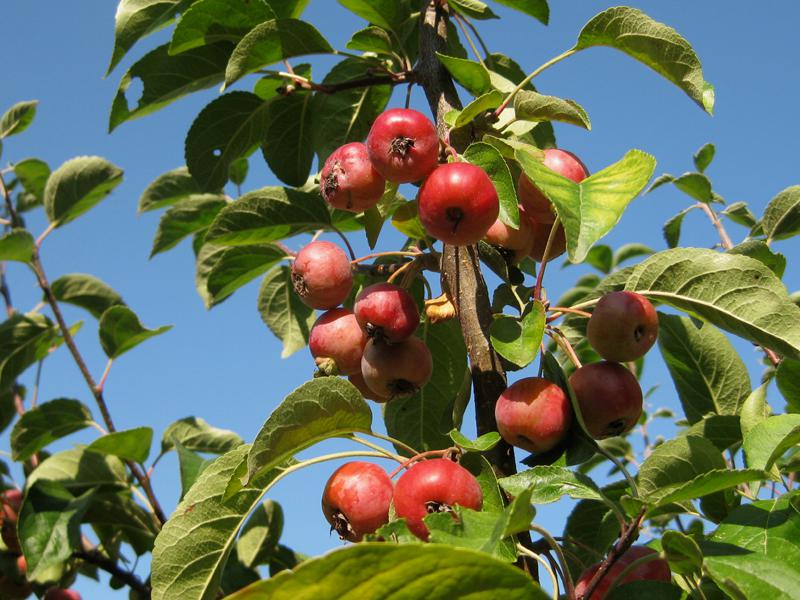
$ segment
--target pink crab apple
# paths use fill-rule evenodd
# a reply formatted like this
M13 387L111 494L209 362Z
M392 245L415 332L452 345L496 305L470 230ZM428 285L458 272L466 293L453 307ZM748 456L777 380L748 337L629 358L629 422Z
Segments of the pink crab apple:
M367 385L361 372L352 374L347 377L351 384L353 384L359 391L365 399L369 399L379 403L384 403L391 399L390 397L379 395Z
M361 372L368 387L378 395L392 399L412 396L430 380L433 368L432 357L427 345L418 337L411 337L394 345L370 339L366 344L361 362Z
M521 203L532 218L543 224L547 223L552 224L555 220L556 214L552 204L524 173L521 173L518 182L518 194ZM572 153L561 149L545 149L543 165L577 183L588 177L588 171L579 158Z
M642 295L628 291L616 291L604 295L597 304L587 325L587 337L590 345L606 360L620 362L633 361L643 356L655 343L658 333L658 316L652 304Z
M552 227L552 223L542 223L534 222L533 227L533 242L529 256L538 262L542 262L548 238ZM558 257L566 252L566 242L565 231L563 225L559 224L555 233L548 256L548 261Z
M499 202L497 192L489 176L478 166L463 162L439 165L428 177L423 184L418 195L419 218L428 234L448 244L459 246L474 244L484 237L499 216Z
M415 332L419 325L420 319L419 311L413 298L405 288L389 283L377 283L363 289L356 298L354 306L355 315L358 321L365 330L368 337L395 343L407 339Z
M389 521L389 510L393 495L393 484L387 473L377 465L367 462L353 461L343 465L334 472L326 483L322 498L322 510L331 527L340 535L341 539L353 542L361 541L364 535L372 533Z
M500 395L495 406L495 416L499 433L507 443L531 452L544 452L558 445L566 436L572 422L572 409L569 399L561 388L552 382L540 377L529 377L517 381L510 386Z
M344 308L337 308L325 312L317 320L312 327L309 337L309 347L318 367L327 372L332 370L329 361L335 362L335 372L346 375L350 375L360 371L362 357L367 339L353 312Z
M484 238L487 243L501 248L513 253L513 263L518 263L531 253L534 241L534 223L521 209L519 228L514 228L502 222L499 218L491 225Z
M350 260L342 249L334 243L319 240L310 243L300 250L292 264L291 279L295 290L303 303L315 309L327 310L339 305L348 297L353 285L353 278Z
M81 600L81 594L75 590L69 589L52 588L46 592L43 598L45 600Z
M641 580L649 580L669 582L672 578L668 563L664 559L656 558L636 566L620 579L619 578L623 571L632 563L648 555L659 554L654 550L645 546L631 546L611 567L595 589L591 596L583 600L603 600L612 588L623 584ZM575 590L576 597L580 598L587 591L589 583L599 568L601 563L596 563L584 571L576 583Z
M416 110L404 108L386 110L375 120L367 137L366 144L370 160L374 168L387 180L399 183L409 183L423 180L438 164L439 144L437 132L433 123L424 115Z
M376 171L371 162L365 144L353 141L338 148L327 158L321 173L321 192L324 199L334 208L359 213L375 206L383 195L386 180Z
M569 381L575 393L585 425L590 435L597 440L620 435L632 429L641 415L643 400L642 392L636 377L627 369L618 363L603 361L582 366L570 376Z
M427 460L415 463L399 478L395 485L394 500L395 511L398 517L405 518L412 533L422 540L427 540L429 532L422 519L428 514L451 511L454 505L475 510L481 510L483 500L482 491L477 480L466 468L446 458Z

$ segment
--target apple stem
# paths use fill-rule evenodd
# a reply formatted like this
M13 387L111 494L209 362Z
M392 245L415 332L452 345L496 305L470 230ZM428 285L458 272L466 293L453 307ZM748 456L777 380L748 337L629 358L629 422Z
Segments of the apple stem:
M560 224L560 219L556 217L549 234L542 257L540 268L538 273L534 290L534 299L541 300L542 285L546 267L558 227Z
M404 469L406 469L414 463L424 458L435 457L439 458L443 457L449 453L454 451L460 453L460 450L456 446L442 450L432 450L419 453L412 457L402 462L390 475L390 479L393 479L398 473Z
M559 545L549 532L545 529L534 524L530 524L529 529L541 535L544 539L557 555L561 568L562 579L566 588L567 598L570 600L574 600L575 595L574 588L574 584L571 576L568 567L565 557Z
M559 588L558 579L549 563L539 554L527 548L521 544L517 544L517 550L523 555L534 559L540 563L550 576L552 582L553 592L553 599L558 600L559 596Z
M582 364L570 342L559 328L547 325L546 328L546 332L567 355L576 368L581 368Z
M510 92L508 96L498 108L494 112L495 116L499 117L510 102L512 102L517 93L530 83L535 77L548 68L577 52L577 49L573 48L551 59L540 66L519 83L515 89Z

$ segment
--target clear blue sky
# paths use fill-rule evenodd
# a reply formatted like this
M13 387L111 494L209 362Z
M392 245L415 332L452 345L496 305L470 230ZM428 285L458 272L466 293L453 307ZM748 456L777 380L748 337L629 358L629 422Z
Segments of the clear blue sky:
M100 207L47 238L42 258L50 279L69 272L93 273L118 290L147 326L173 324L175 329L125 355L114 365L105 390L119 430L147 424L155 428L156 441L167 424L187 415L199 415L214 425L235 430L248 442L284 395L311 377L313 363L305 350L281 362L279 345L262 323L256 309L257 283L251 284L208 313L194 290L193 256L188 243L148 261L159 214L135 215L138 195L160 173L183 164L183 137L196 114L219 92L211 90L186 98L151 116L123 125L109 136L106 119L121 75L144 51L169 39L164 31L139 45L107 79L102 79L112 50L115 3L110 0L73 0L69 2L5 0L1 14L0 56L5 57L0 88L0 112L19 100L40 99L38 115L30 130L4 143L2 164L33 155L55 167L70 157L85 154L102 155L125 169L125 180ZM693 45L703 63L706 78L716 86L716 115L710 118L674 86L630 58L607 48L586 50L543 74L536 82L541 92L578 100L591 115L593 132L558 124L559 145L578 153L593 172L617 160L630 148L644 149L658 159L657 173L692 170L691 154L708 140L717 145L717 157L708 172L718 192L730 202L744 200L759 214L774 195L799 181L800 131L794 112L800 101L796 25L800 19L800 3L786 0L771 2L760 8L748 1L706 2L677 0L636 2L636 6L682 33ZM571 46L584 22L611 3L585 0L552 2L550 27L499 6L493 7L504 20L478 24L490 48L516 58L527 72ZM328 463L283 482L272 495L287 511L284 543L311 555L339 545L319 511L319 495L332 466ZM635 201L607 242L613 245L639 241L664 250L661 224L688 204L688 199L669 186ZM70 396L93 404L67 352L60 350L45 361L39 400ZM305 14L336 48L343 48L351 32L365 25L331 0L313 0ZM679 409L677 398L656 350L651 353L642 387L661 384L650 404ZM70 320L87 320L77 340L93 372L99 376L106 361L97 341L95 322L82 311L66 309ZM156 492L168 512L174 508L179 491L177 463L172 455L160 463L155 473ZM27 311L40 301L32 276L20 268L10 268L10 284L16 306ZM685 219L684 244L707 247L716 243L715 232L697 211ZM548 271L550 295L557 298L586 267ZM258 155L253 156L246 190L276 183ZM560 533L568 509L566 504L539 510L541 525ZM757 355L747 343L738 345L757 381ZM800 289L800 273L790 260L786 281L790 290ZM110 597L92 583L79 585L86 598ZM774 249L797 256L798 242L789 240ZM44 228L42 214L28 219L34 233ZM744 236L743 228L729 227L736 242ZM93 433L71 437L70 442L91 440ZM784 406L774 393L770 400L779 411ZM236 86L244 90L253 82L246 80ZM403 103L398 91L391 105ZM290 240L297 249L303 240Z

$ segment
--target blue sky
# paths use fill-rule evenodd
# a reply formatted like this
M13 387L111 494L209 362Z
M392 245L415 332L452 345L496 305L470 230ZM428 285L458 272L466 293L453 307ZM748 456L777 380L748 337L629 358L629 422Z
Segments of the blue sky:
M148 261L158 214L135 215L138 195L159 174L182 164L184 135L200 109L219 94L213 89L181 100L155 114L120 126L113 134L107 134L107 115L121 75L144 51L168 40L169 31L161 32L139 45L108 78L103 78L112 48L115 1L95 0L50 3L27 0L6 0L3 4L0 55L4 57L0 112L19 100L40 99L37 119L28 131L4 142L2 164L35 155L55 167L74 155L101 154L125 170L125 180L101 206L50 236L43 247L43 260L50 279L71 272L93 273L118 290L147 326L174 324L174 329L127 354L113 366L105 391L119 430L147 424L154 427L156 441L167 424L187 415L199 415L215 426L232 429L250 441L275 405L289 392L310 377L314 366L306 350L282 361L278 342L263 325L256 310L257 283L250 284L218 307L206 312L194 288L193 256L188 243ZM535 81L541 92L579 101L593 119L591 133L565 124L555 126L560 146L576 152L593 172L613 163L632 147L646 150L658 159L657 173L692 171L691 154L709 140L717 145L717 157L708 171L717 192L729 202L745 200L758 215L776 193L799 182L800 128L793 114L799 99L796 34L800 4L778 0L759 12L750 1L706 2L675 0L634 3L649 15L676 28L693 45L703 64L706 79L716 86L716 114L710 118L674 86L632 59L608 48L589 49L548 70ZM579 2L552 2L550 27L499 6L494 7L503 20L478 24L490 49L513 56L527 72L571 46L584 22L611 4L587 0ZM287 522L284 543L311 555L340 545L319 511L319 495L333 464L313 468L280 484L271 496L284 506ZM668 186L636 200L606 242L614 246L636 241L664 250L661 224L688 204L688 199ZM39 400L69 397L93 404L67 352L61 350L45 360ZM312 0L305 15L337 49L364 23L330 0ZM661 384L650 400L652 406L680 406L656 349L649 358L642 387ZM93 320L80 310L67 309L68 319L87 321L76 340L97 377L105 365ZM160 462L154 474L157 494L168 513L174 508L179 492L177 461L171 456ZM8 274L15 305L27 311L40 301L33 277L13 265ZM683 243L707 248L717 242L714 231L699 211L686 218ZM589 268L549 269L546 285L555 298ZM277 184L258 155L253 156L245 190ZM540 524L559 533L568 509L566 503L539 509ZM758 381L758 355L748 343L738 347ZM800 288L800 273L790 262L785 280L791 291ZM790 256L797 255L798 241L777 242L775 249ZM87 598L109 597L91 583L79 585ZM42 214L28 218L34 233L45 228ZM740 242L746 231L730 224L733 239ZM92 432L72 437L69 442L91 440ZM401 106L403 92L397 91L390 105ZM389 236L382 240L386 250L400 238ZM782 410L783 402L772 393L772 406ZM235 87L246 90L253 82L246 79ZM305 242L299 239L288 242L295 250ZM418 94L414 106L427 110Z

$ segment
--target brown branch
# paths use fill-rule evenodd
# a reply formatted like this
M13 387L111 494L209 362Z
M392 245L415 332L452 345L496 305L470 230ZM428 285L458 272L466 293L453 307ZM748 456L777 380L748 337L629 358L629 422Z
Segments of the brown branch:
M414 83L416 79L414 71L402 71L397 73L376 74L341 82L329 84L316 83L306 78L289 73L284 73L283 76L292 80L292 86L296 88L313 91L326 94L333 94L342 91L380 85L389 85L394 86L406 83ZM289 88L284 88L284 93L290 93Z
M96 550L92 549L91 550L77 551L73 553L73 557L77 558L93 565L108 573L140 594L140 597L150 598L151 594L151 588L133 573L123 569L114 561L108 558Z

